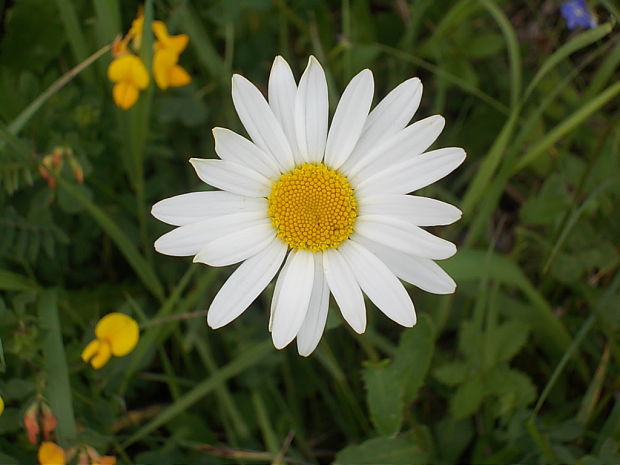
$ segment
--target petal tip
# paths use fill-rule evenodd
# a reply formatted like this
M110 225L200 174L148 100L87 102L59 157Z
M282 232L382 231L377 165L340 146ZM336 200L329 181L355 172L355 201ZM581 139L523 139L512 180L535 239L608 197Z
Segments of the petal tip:
M207 324L211 329L215 330L220 328L225 325L223 325L221 319L216 319L212 316L213 314L210 310L207 315Z

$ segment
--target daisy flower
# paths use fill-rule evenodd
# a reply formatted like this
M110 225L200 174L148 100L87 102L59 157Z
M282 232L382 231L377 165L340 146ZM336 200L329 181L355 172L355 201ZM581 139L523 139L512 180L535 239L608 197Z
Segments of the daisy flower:
M275 347L280 350L297 338L298 353L307 357L316 347L324 331L331 293L345 321L359 334L366 329L366 311L363 293L390 319L408 328L416 324L415 308L401 280L433 293L444 294L455 292L455 282L433 261L450 257L456 252L455 245L424 230L421 226L446 225L458 220L462 213L452 205L425 197L407 195L446 176L463 162L466 153L460 148L446 148L425 152L444 128L444 119L437 114L408 125L421 101L422 82L415 77L398 85L370 112L374 88L373 74L367 68L355 76L345 89L329 125L328 120L328 90L324 72L318 60L311 56L298 85L287 62L278 55L272 65L268 88L268 102L256 87L240 74L232 77L232 97L236 111L251 140L224 128L214 128L215 149L220 159L189 159L200 180L220 190L182 194L155 203L151 213L159 220L178 227L155 241L156 251L171 256L194 256L194 261L217 267L242 262L221 288L209 308L207 322L212 329L223 327L243 313L277 274L268 324Z

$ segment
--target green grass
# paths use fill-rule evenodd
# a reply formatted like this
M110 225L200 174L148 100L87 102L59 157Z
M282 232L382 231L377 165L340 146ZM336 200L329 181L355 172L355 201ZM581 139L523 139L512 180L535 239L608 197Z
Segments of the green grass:
M34 463L38 446L28 443L21 418L32 402L47 402L59 420L53 439L65 448L90 446L125 463L340 463L522 463L600 465L620 462L620 407L617 396L620 359L620 106L620 38L614 1L592 0L600 26L586 31L568 31L553 1L541 10L539 2L503 0L335 1L147 1L144 14L166 22L172 33L187 33L191 40L179 63L193 76L191 85L163 92L152 86L128 113L115 107L106 73L111 39L127 31L140 3L114 0L24 1L0 3L0 203L0 393L7 407L0 417L0 463ZM432 231L458 244L458 255L441 264L459 284L455 295L438 296L408 286L418 313L418 326L405 330L388 321L368 302L368 332L357 336L342 321L332 301L326 333L312 357L300 358L293 347L276 352L266 326L273 285L239 319L217 332L207 328L203 314L230 271L156 254L151 243L169 228L150 217L150 206L160 199L203 188L187 161L192 156L215 158L211 127L220 126L244 133L231 103L231 73L242 73L265 91L271 62L281 53L299 77L310 54L317 56L327 72L331 112L349 79L364 67L375 73L375 103L400 81L419 75L425 88L417 119L440 112L448 123L436 146L463 146L469 155L461 169L422 192L462 207L461 222ZM129 356L113 359L99 372L82 363L79 356L100 317L114 310L131 314L142 326L140 343ZM73 163L66 157L53 188L40 176L38 166L57 146L73 153ZM142 59L151 61L150 34L146 33ZM84 171L84 184L75 180L76 161Z

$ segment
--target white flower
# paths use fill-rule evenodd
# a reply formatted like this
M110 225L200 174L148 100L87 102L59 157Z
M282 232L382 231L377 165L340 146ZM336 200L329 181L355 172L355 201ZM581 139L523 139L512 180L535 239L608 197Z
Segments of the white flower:
M271 70L267 101L255 86L239 74L232 77L233 104L252 141L224 128L214 128L215 149L221 160L192 158L191 162L201 180L221 190L190 193L162 200L153 206L152 213L159 220L178 227L156 240L155 247L160 253L176 256L194 256L194 261L220 267L243 262L220 289L209 309L207 321L212 328L222 327L243 313L279 272L271 305L270 329L275 347L281 350L297 337L298 352L305 357L315 349L325 328L330 292L348 324L359 334L367 327L363 292L387 317L408 328L416 323L414 305L399 278L431 293L444 294L455 292L455 283L433 260L450 258L456 251L455 245L423 230L420 226L447 225L461 218L460 210L444 202L407 194L443 178L463 162L466 153L460 148L445 148L424 153L443 130L444 119L437 114L408 125L420 103L423 84L415 77L394 88L369 114L374 88L372 72L366 69L355 76L344 91L328 129L328 91L323 68L313 56L297 85L288 63L278 55Z

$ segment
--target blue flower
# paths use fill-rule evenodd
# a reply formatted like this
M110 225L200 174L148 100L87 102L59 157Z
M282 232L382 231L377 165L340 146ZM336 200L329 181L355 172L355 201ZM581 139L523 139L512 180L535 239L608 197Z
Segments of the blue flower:
M592 28L596 26L597 22L590 12L585 1L586 0L569 0L571 1L566 1L561 4L560 11L565 20L566 20L568 29L572 30L578 28Z

